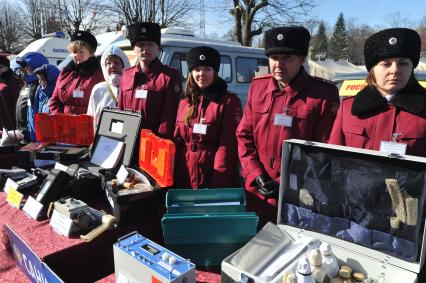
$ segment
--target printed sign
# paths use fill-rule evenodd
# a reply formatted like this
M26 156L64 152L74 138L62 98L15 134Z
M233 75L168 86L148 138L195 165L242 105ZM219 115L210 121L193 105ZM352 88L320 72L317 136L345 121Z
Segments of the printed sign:
M43 263L40 259L31 249L16 233L12 228L6 225L6 229L16 262L18 266L31 281L35 283L64 283L45 263Z
M347 80L345 81L344 81L340 89L339 94L341 96L353 96L355 95L366 86L367 86L367 84L365 80Z

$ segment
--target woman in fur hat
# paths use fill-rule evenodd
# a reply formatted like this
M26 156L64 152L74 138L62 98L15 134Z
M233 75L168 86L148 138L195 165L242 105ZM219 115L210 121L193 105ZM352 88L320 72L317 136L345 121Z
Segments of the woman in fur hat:
M61 71L57 81L56 86L50 101L49 107L52 114L58 113L73 114L86 114L91 93L94 86L100 82L104 81L102 70L100 64L94 55L97 47L97 40L91 33L84 31L78 31L73 34L68 50L74 55L73 60Z
M205 46L201 46L190 49L187 58L189 73L184 98L179 104L174 135L176 140L175 187L188 188L209 188L234 187L238 182L238 160L236 134L236 130L242 115L241 103L238 97L227 90L227 85L223 79L218 76L220 61L220 56L217 50Z
M393 28L378 32L367 39L364 46L364 52L366 67L369 72L367 79L368 85L355 96L343 100L333 127L329 142L335 144L377 150L392 153L426 156L426 90L419 84L414 75L414 68L418 65L421 47L421 41L417 31L405 28Z

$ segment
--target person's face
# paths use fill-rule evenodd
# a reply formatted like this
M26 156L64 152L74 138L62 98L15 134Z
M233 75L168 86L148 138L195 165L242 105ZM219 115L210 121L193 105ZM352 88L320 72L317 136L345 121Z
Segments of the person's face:
M93 55L91 51L84 46L82 45L80 45L72 51L74 57L74 61L76 64L80 64L86 61Z
M114 74L116 74L121 75L123 70L123 65L119 57L115 56L110 56L105 60L105 64L107 71L109 75Z
M214 75L215 73L213 68L209 66L198 66L194 68L193 68L191 72L191 74L198 86L202 89L209 87L213 82L214 80Z
M282 83L285 85L289 84L297 74L299 72L300 68L304 63L305 59L303 56L297 55L287 54L285 55L271 55L269 58L269 64L271 72L273 76L277 81Z
M159 47L156 42L150 41L141 41L136 43L134 47L134 51L136 55L140 62L146 65L150 63L155 59L159 52Z
M46 88L47 86L47 81L44 75L42 74L37 74L38 81L42 88Z
M373 73L376 85L376 86L381 93L385 95L390 94L395 94L405 87L411 75L413 69L413 65L410 59L406 58L390 58L382 60L373 67Z

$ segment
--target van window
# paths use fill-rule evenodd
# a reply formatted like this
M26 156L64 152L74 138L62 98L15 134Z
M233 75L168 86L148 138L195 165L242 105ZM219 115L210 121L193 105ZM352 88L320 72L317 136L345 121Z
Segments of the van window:
M173 54L170 64L170 67L180 70L183 80L186 80L189 72L187 62L187 53L181 52L177 52ZM228 56L223 56L221 55L219 72L219 76L225 80L228 83L232 81L232 73L231 58Z
M268 60L264 58L252 58L242 57L238 57L237 56L236 61L237 81L240 83L250 83L253 77L269 66Z
M220 66L218 75L227 83L233 82L232 81L232 73L231 58L228 56L222 56L221 54L220 62Z

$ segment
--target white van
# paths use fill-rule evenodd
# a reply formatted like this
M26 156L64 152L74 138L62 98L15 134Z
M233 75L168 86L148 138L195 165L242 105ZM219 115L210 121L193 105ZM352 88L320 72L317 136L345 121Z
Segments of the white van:
M162 29L161 42L161 53L159 57L162 63L174 68L180 71L184 83L189 73L186 59L188 50L197 46L208 46L217 49L221 56L221 63L219 72L219 76L227 82L229 90L239 94L243 107L245 104L248 90L251 79L255 76L267 73L269 69L268 64L268 59L264 53L264 49L247 47L242 46L238 43L230 41L215 40L200 38L196 38L192 32L186 30L169 28L167 29ZM136 64L136 57L128 39L115 42L114 45L120 47L127 55L132 65Z
M31 52L38 52L43 54L48 59L49 63L55 65L59 65L63 60L69 56L69 51L68 53L67 47L70 41L69 39L63 38L66 36L61 32L54 32L56 33L46 34L43 38L36 40L31 43L23 50L16 56L23 57L26 53Z

